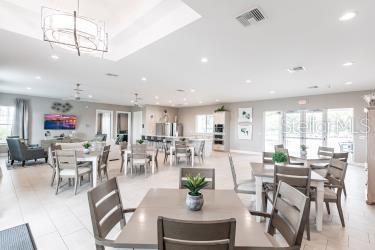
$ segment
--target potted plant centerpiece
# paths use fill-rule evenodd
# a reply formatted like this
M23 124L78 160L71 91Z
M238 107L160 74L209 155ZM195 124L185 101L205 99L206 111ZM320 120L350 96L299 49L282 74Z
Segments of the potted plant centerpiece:
M83 149L84 147L83 151L85 154L89 154L90 153L90 149L91 145L89 142L87 142L83 144Z
M136 141L138 144L143 144L144 142L144 140L140 139Z
M305 157L307 154L307 146L303 144L300 146L301 151L300 149L300 152L301 156Z
M287 154L286 154L283 152L275 152L272 157L272 159L275 163L277 165L285 165L286 162L288 162L288 158Z
M201 177L199 173L197 176L187 176L187 180L185 184L184 185L189 191L186 198L186 204L189 209L193 211L200 211L204 203L203 195L200 192L200 190L207 186L208 182L204 180L206 179L202 175Z

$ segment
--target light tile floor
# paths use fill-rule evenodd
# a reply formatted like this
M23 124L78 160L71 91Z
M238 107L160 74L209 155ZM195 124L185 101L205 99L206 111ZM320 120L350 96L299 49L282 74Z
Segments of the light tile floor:
M34 167L23 168L7 171L5 164L6 158L0 158L0 165L4 175L0 179L0 230L27 222L29 222L39 250L62 249L95 249L86 192L90 188L87 182L79 190L78 194L74 196L72 187L65 186L59 194L55 195L55 188L50 186L51 168L44 164ZM303 241L303 249L325 249L329 250L338 249L375 249L375 207L366 205L365 200L365 173L362 167L349 166L346 183L348 196L343 202L346 227L342 229L335 206L331 206L332 214L328 215L325 210L323 232L315 232L314 217L315 213L312 205L311 218L311 225L312 241ZM136 207L140 202L148 189L154 187L178 188L178 167L174 166L164 165L160 156L160 167L156 174L152 175L123 176L119 172L119 161L110 162L109 172L110 177L118 176L125 207ZM216 188L221 189L232 189L233 185L227 155L223 153L214 153L211 157L207 158L204 167L216 167ZM260 162L260 156L233 154L234 159L239 178L250 178L249 162ZM247 195L240 195L241 200L248 208L254 208L254 197Z

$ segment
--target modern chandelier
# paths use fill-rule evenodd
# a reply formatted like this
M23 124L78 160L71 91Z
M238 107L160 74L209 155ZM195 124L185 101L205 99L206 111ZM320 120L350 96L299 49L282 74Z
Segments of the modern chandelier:
M51 45L56 44L61 47L71 50L77 51L79 57L81 53L100 52L108 52L108 35L105 29L105 23L90 18L84 17L79 15L79 0L77 2L77 10L71 13L45 7L42 7L41 16L43 35L43 40L49 42Z

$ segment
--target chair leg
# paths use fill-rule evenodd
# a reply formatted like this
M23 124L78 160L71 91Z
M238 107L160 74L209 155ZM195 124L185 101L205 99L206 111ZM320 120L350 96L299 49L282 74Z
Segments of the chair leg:
M57 180L56 191L55 193L57 196L58 192L58 191L61 180L60 176L58 176Z
M56 174L56 170L54 168L53 170L51 182L51 186L53 186Z
M14 160L11 160L11 165L15 164L14 163Z
M336 204L338 209L339 215L341 221L342 227L345 227L345 223L342 209L341 202L339 199Z
M345 183L343 183L343 192L346 199L347 196Z
M96 250L105 250L104 246L98 245L96 245Z
M74 195L76 195L77 194L78 184L80 182L80 178L78 175L75 179L74 177Z
M308 204L308 209L306 219L306 228L307 240L310 241L310 208L311 204L312 203Z
M107 165L104 170L105 170L105 175L107 179L108 180L109 180L107 168Z
M325 202L328 214L330 214L330 210L329 203L327 202Z
M263 206L263 211L266 212L267 212L267 205L268 199L267 201L266 193L264 192L262 192Z
M124 159L123 156L121 160L120 173L124 172L123 171L123 169Z
M22 161L22 167L26 166L25 165L25 161Z

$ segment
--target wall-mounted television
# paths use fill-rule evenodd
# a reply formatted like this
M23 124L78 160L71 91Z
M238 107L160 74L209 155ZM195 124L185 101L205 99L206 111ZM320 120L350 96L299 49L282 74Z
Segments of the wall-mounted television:
M72 130L76 129L77 119L78 118L74 115L56 114L45 114L44 117L44 129L47 130Z

